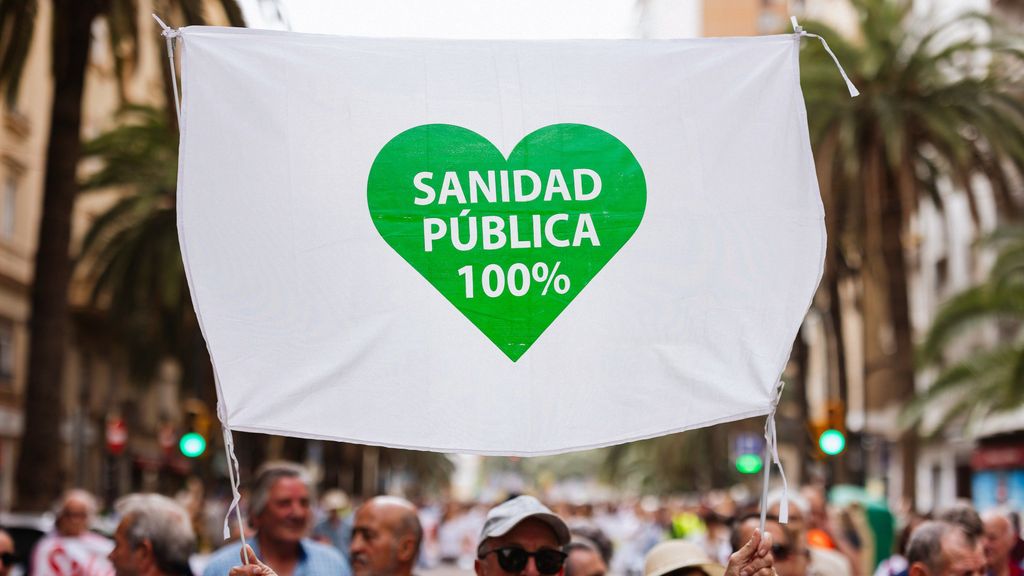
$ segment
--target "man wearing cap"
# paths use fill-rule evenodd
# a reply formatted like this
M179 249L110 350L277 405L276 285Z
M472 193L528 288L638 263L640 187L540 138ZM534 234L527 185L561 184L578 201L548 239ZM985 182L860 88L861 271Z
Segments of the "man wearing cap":
M491 509L488 513L480 535L474 567L477 576L502 576L506 574L522 574L530 576L550 576L561 573L566 556L562 549L571 541L570 531L564 521L536 499L530 496L518 496Z
M504 576L508 574L521 574L525 576L552 576L561 573L566 557L563 547L570 543L570 532L565 522L532 496L519 496L492 508L488 514L481 532L475 569L477 576ZM756 532L749 543L730 557L729 563L722 575L727 576L772 576L771 539L767 537L762 540Z
M332 545L342 553L346 560L350 560L349 552L352 530L352 517L349 513L349 498L342 490L333 489L326 492L321 500L321 505L326 514L325 518L314 526L312 534L313 540Z

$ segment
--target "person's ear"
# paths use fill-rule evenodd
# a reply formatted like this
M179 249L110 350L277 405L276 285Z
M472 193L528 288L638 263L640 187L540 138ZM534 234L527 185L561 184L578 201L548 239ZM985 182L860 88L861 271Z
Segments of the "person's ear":
M154 561L152 542L148 539L144 539L136 548L134 552L136 554L141 565L147 566Z
M398 557L400 561L407 562L415 562L416 547L415 538L409 535L402 538L399 543L398 552Z
M927 567L923 563L919 562L914 562L910 567L908 571L908 576L930 576Z
M474 560L474 570L477 576L484 576L484 568L483 561L478 558Z

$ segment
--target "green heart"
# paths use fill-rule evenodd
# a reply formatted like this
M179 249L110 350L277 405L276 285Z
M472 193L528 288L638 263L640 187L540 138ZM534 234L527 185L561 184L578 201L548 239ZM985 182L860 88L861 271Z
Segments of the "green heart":
M380 150L370 170L367 187L368 208L374 224L385 241L440 292L514 362L518 360L638 229L647 203L645 175L633 154L620 140L603 130L580 124L554 124L532 132L520 141L507 160L487 139L472 131L455 125L431 124L412 128L394 137Z

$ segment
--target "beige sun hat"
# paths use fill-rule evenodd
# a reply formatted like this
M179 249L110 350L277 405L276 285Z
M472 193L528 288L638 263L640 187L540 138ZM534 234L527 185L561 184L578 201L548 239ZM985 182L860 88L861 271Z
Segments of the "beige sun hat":
M322 508L326 511L343 511L349 507L349 499L345 492L335 489L333 489L326 492L323 496L321 502Z
M645 563L644 576L661 576L682 568L700 568L710 576L725 576L725 567L711 560L701 548L693 543L678 539L662 542L651 549L646 556Z

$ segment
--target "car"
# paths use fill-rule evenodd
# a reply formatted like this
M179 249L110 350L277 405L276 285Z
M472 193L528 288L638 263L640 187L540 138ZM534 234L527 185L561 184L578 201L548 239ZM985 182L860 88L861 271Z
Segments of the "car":
M14 541L16 561L9 576L23 576L30 571L31 552L39 540L53 529L55 519L53 514L48 512L36 514L26 513L14 513L2 512L0 516L0 527L7 531Z

